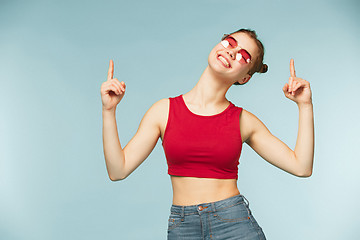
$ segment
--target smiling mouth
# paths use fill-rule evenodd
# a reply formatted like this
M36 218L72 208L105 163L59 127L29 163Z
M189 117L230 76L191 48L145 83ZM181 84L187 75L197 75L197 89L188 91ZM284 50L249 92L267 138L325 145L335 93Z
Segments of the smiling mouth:
M226 68L230 68L231 66L227 59L222 56L223 55L218 55L217 59L219 59L223 64Z

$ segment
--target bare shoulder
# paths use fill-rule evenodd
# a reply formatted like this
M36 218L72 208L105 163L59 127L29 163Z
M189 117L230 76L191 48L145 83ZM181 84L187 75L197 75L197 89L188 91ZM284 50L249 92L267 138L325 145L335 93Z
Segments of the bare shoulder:
M164 118L163 117L168 115L169 109L169 99L165 99L167 98L163 99L162 99L156 102L149 108L148 112L154 117L158 119Z
M151 108L155 109L153 110L156 111L164 111L168 110L169 106L169 99L167 98L163 98L165 99L161 99L154 103Z
M155 124L160 127L164 125L164 121L168 120L167 119L168 114L169 110L169 99L164 98L154 103L149 109L146 113L144 117L145 118L151 119L151 121Z
M261 128L266 128L262 121L252 113L244 109L243 108L240 118L240 124L241 134L243 141L244 142L248 142L253 134L255 132Z
M244 109L243 108L241 115L241 119L245 121L247 123L252 123L253 121L257 121L257 120L261 121L252 113Z
M159 130L160 136L162 140L163 138L168 119L169 111L170 100L168 98L164 98L154 103L150 108L146 114L147 115L153 120L154 125L156 125Z

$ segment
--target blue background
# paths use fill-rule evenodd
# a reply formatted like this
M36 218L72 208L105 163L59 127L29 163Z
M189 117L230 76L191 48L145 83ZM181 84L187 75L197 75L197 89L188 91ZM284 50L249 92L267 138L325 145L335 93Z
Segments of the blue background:
M168 215L172 197L166 162L160 140L149 158L125 181L111 182L107 175L102 147L102 123L100 89L101 83L106 80L109 59L115 59L115 76L127 84L126 95L117 110L118 130L123 147L133 136L144 113L157 100L187 92L194 86L207 65L207 57L210 51L219 41L222 35L244 27L255 29L266 47L265 61L269 66L269 73L254 76L248 84L230 89L227 96L233 102L258 116L276 136L293 148L297 137L298 110L295 104L283 96L282 87L289 77L289 60L294 57L297 75L309 81L313 92L316 138L314 169L311 178L297 178L267 163L245 144L240 161L238 184L241 192L249 199L254 215L269 239L356 239L360 234L359 188L360 178L358 107L360 36L359 18L360 2L355 0L285 1L276 0L232 1L164 1L32 1L0 0L0 7L0 229L0 239L165 239Z

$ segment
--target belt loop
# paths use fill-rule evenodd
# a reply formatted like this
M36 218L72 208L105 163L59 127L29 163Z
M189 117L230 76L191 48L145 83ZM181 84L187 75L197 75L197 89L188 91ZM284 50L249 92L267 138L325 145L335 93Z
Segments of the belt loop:
M181 213L181 221L184 221L184 216L185 208L184 210L185 206L182 206Z
M249 208L249 202L246 198L245 196L241 195L245 201L246 204Z
M246 206L249 216L250 219L251 211L249 207L249 201L244 197L246 196L241 195L243 198L245 202Z
M213 201L211 204L213 213L217 212L216 211L215 204Z

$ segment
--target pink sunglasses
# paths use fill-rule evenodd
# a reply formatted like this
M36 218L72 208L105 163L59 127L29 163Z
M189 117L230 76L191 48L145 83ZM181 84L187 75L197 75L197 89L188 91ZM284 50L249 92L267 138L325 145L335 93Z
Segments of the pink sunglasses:
M238 43L235 38L228 34L224 34L221 43L223 47L229 49L233 49L237 47L238 45ZM251 62L251 55L244 49L240 48L236 55L236 60L243 64L247 64Z

